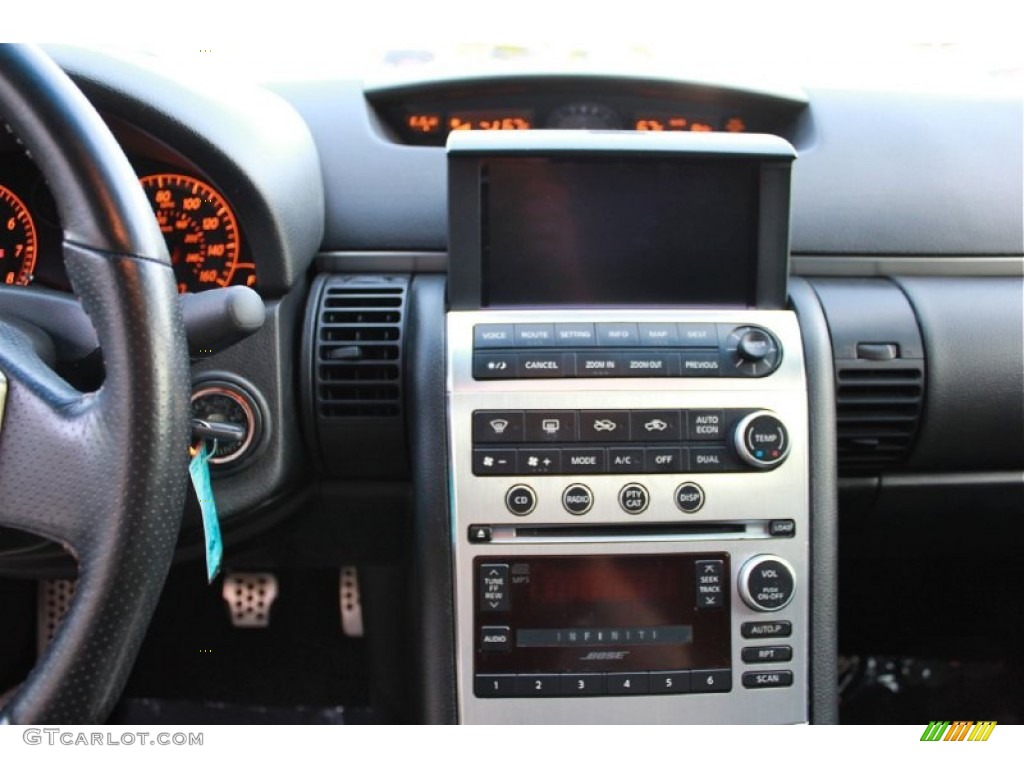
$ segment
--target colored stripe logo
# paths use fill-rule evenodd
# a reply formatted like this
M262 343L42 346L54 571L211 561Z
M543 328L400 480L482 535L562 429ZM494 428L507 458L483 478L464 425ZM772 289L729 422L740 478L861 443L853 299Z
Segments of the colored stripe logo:
M937 721L930 721L921 737L920 741L987 741L998 722L994 721Z

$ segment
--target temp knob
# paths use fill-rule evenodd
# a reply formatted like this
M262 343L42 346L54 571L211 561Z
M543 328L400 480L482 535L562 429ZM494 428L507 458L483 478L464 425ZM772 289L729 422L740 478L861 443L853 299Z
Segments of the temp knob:
M780 610L791 602L795 593L796 576L791 565L780 557L769 555L758 555L746 562L740 570L738 585L741 597L750 608L760 612L771 612Z
M749 465L760 468L774 468L783 462L789 453L790 443L788 432L782 422L770 411L758 411L748 415L739 421L734 432L734 445L739 456Z

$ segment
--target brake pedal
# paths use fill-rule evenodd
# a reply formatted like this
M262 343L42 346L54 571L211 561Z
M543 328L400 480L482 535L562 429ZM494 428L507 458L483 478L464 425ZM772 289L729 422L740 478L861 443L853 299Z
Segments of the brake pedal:
M261 572L237 572L224 576L222 595L227 605L232 624L235 628L265 628L269 625L271 608L278 595L278 580L273 574Z
M344 566L340 572L340 598L341 620L343 633L349 637L359 638L363 636L364 629L361 606L361 600L357 569L353 566Z
M77 582L74 580L60 579L38 581L37 598L37 655L41 655L52 640L57 628L70 606L75 590Z

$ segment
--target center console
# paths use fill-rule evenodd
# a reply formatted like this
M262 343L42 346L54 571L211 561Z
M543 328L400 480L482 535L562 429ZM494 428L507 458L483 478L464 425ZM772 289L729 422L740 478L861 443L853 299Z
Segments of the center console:
M469 723L798 723L810 720L811 460L807 381L800 324L786 307L789 173L794 154L786 142L772 137L528 132L524 134L453 134L449 141L450 251L446 332L447 419L457 719Z

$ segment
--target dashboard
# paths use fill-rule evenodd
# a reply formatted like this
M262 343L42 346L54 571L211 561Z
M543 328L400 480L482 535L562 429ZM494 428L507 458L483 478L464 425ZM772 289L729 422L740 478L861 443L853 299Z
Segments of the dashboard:
M54 55L101 112L130 159L164 233L184 302L243 287L256 291L266 318L259 328L192 353L193 416L246 429L212 465L229 574L358 570L368 611L353 668L368 679L349 702L388 722L837 722L865 715L843 714L836 677L840 659L876 654L1013 661L1024 609L1008 585L1020 574L1020 497L1024 493L1022 104L1019 95L944 95L760 86L619 75L515 74L369 84L347 80L300 80L261 86L185 81L149 62L60 47ZM47 185L12 137L0 138L0 312L51 338L52 367L84 389L103 380L88 319L77 306L61 257L61 229ZM69 561L59 547L0 529L0 573L51 579L69 576ZM189 698L153 671L166 648L155 636L139 664L137 690ZM197 502L191 498L177 548L180 568L192 567L204 548ZM978 608L945 633L946 603L970 599ZM1024 696L1012 687L1003 721L1024 717ZM286 699L304 707L305 670ZM951 557L964 563L957 580L943 578Z

